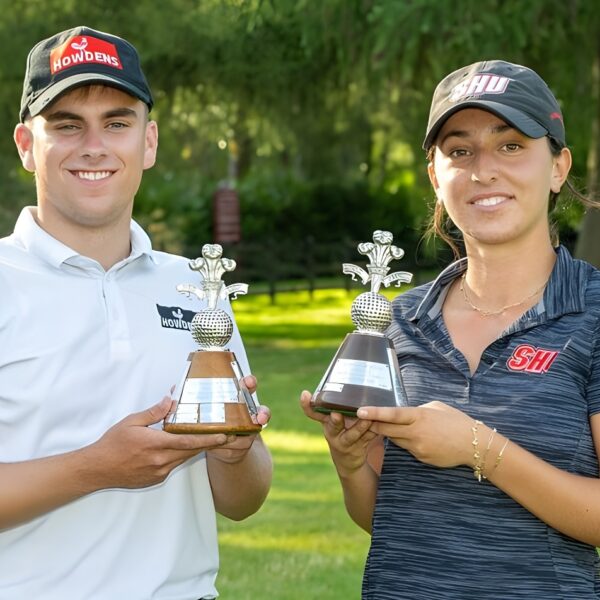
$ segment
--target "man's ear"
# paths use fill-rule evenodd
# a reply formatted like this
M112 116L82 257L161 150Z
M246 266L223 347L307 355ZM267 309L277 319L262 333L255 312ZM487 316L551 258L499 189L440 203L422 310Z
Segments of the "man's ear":
M145 139L145 148L143 166L144 169L150 169L155 163L158 144L158 129L156 121L149 121L146 126Z
M35 163L33 155L33 142L34 140L33 133L29 127L22 123L16 125L14 132L14 139L23 167L30 172L35 172Z

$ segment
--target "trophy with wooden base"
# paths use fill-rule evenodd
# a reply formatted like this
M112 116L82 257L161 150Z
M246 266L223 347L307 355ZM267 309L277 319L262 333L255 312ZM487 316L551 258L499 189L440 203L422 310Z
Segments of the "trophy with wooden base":
M241 435L249 435L261 431L262 427L253 420L258 411L258 405L244 384L243 375L234 354L226 348L233 333L233 323L229 314L217 307L218 300L226 300L232 293L235 300L236 295L247 293L248 285L240 283L226 286L221 279L222 275L235 269L236 262L222 257L222 247L217 244L204 244L201 257L190 262L190 268L203 276L200 285L183 284L176 286L179 292L189 295L193 294L208 303L208 307L196 313L191 322L191 334L201 349L190 353L186 370L175 409L165 418L163 429L169 433L202 434L222 433Z
M373 235L373 241L358 244L358 253L368 256L370 260L366 270L352 264L343 263L343 273L351 275L355 281L358 276L364 284L370 282L372 291L361 294L353 301L350 314L357 331L348 334L338 350L312 398L312 409L323 413L338 412L355 417L357 409L363 406L379 406L388 407L399 406L404 403L404 391L396 354L392 342L384 333L393 320L391 302L378 292L382 284L387 287L394 282L398 286L411 281L413 275L405 271L388 274L388 264L394 259L401 259L405 251L392 245L393 237L390 232L377 230Z

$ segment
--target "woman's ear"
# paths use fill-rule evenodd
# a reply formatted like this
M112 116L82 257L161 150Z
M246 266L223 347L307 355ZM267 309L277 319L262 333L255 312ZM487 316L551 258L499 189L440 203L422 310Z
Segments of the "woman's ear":
M32 130L26 124L20 123L15 127L14 134L14 139L23 167L30 172L35 172L35 163L33 155L33 148L34 138Z
M558 156L553 156L553 167L551 177L551 191L555 193L559 193L569 174L572 163L572 157L569 148L563 148Z
M440 195L440 189L438 181L435 172L433 161L428 163L427 169L429 178L432 186L436 195L438 202L443 202L443 198Z

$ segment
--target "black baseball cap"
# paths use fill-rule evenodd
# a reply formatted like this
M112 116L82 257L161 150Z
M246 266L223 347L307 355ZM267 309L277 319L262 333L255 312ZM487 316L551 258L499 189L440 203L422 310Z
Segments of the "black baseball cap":
M41 112L60 95L73 88L92 84L100 84L117 88L141 100L151 109L153 105L153 99L145 77L142 71L137 51L130 43L119 37L83 26L79 26L62 32L40 42L33 47L28 56L20 112L21 122L28 114L35 116Z
M426 136L422 147L427 151L432 146L444 122L453 114L465 108L480 108L496 115L528 137L537 138L548 136L555 139L562 147L566 146L566 137L561 109L555 97L543 79L531 69L523 66L499 60L489 60L475 63L457 70L447 76L438 84L433 96Z

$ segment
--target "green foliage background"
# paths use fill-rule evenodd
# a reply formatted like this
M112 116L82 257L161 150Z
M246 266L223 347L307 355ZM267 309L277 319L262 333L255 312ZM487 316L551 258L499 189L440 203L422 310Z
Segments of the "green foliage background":
M590 181L589 164L598 118L598 89L600 14L592 0L358 0L106 0L99 4L69 0L0 0L0 42L5 54L0 66L0 178L4 189L0 202L0 234L9 232L20 207L34 201L33 179L20 168L11 138L17 116L26 55L33 42L79 23L124 36L137 46L157 101L153 115L160 127L159 165L147 173L136 204L136 217L150 230L158 247L194 256L211 234L211 197L221 182L229 180L239 188L245 239L280 237L294 242L309 234L318 240L365 239L376 226L402 233L407 255L414 254L428 213L429 190L421 144L434 83L452 69L483 58L503 58L532 66L548 81L563 104L570 142L575 153L575 174ZM582 212L568 205L559 211L558 220L567 239L574 239Z
M146 174L136 201L136 218L150 231L156 247L197 257L201 245L211 237L211 198L221 181L232 180L240 194L244 238L266 243L270 239L299 243L307 235L334 243L344 238L367 239L376 226L392 230L410 255L430 252L418 242L431 198L421 146L434 84L450 70L481 59L502 58L533 67L548 81L563 106L569 141L575 156L574 173L592 188L598 180L600 71L600 10L594 0L261 0L0 0L0 183L0 236L9 232L21 207L35 202L33 178L21 169L11 137L19 106L26 56L33 43L60 30L83 24L123 36L137 46L157 103L152 114L160 126L159 164ZM241 320L255 372L259 374L263 400L274 408L273 424L265 434L274 450L278 467L273 495L261 513L241 525L220 521L223 565L219 581L228 598L325 598L356 597L367 540L344 516L339 490L317 427L303 419L296 404L301 387L313 388L348 324L333 332L322 326L333 318L324 312L313 323L299 318L300 308L285 301L281 311L289 321L259 323L266 307ZM583 212L566 203L557 214L564 238L574 242ZM309 514L303 494L309 478L316 489ZM330 537L322 533L335 530L344 551L337 554ZM265 595L265 584L288 586L287 595L270 588ZM301 533L292 520L305 518ZM284 376L296 368L294 384ZM335 581L347 587L338 596ZM335 302L325 298L323 310Z

